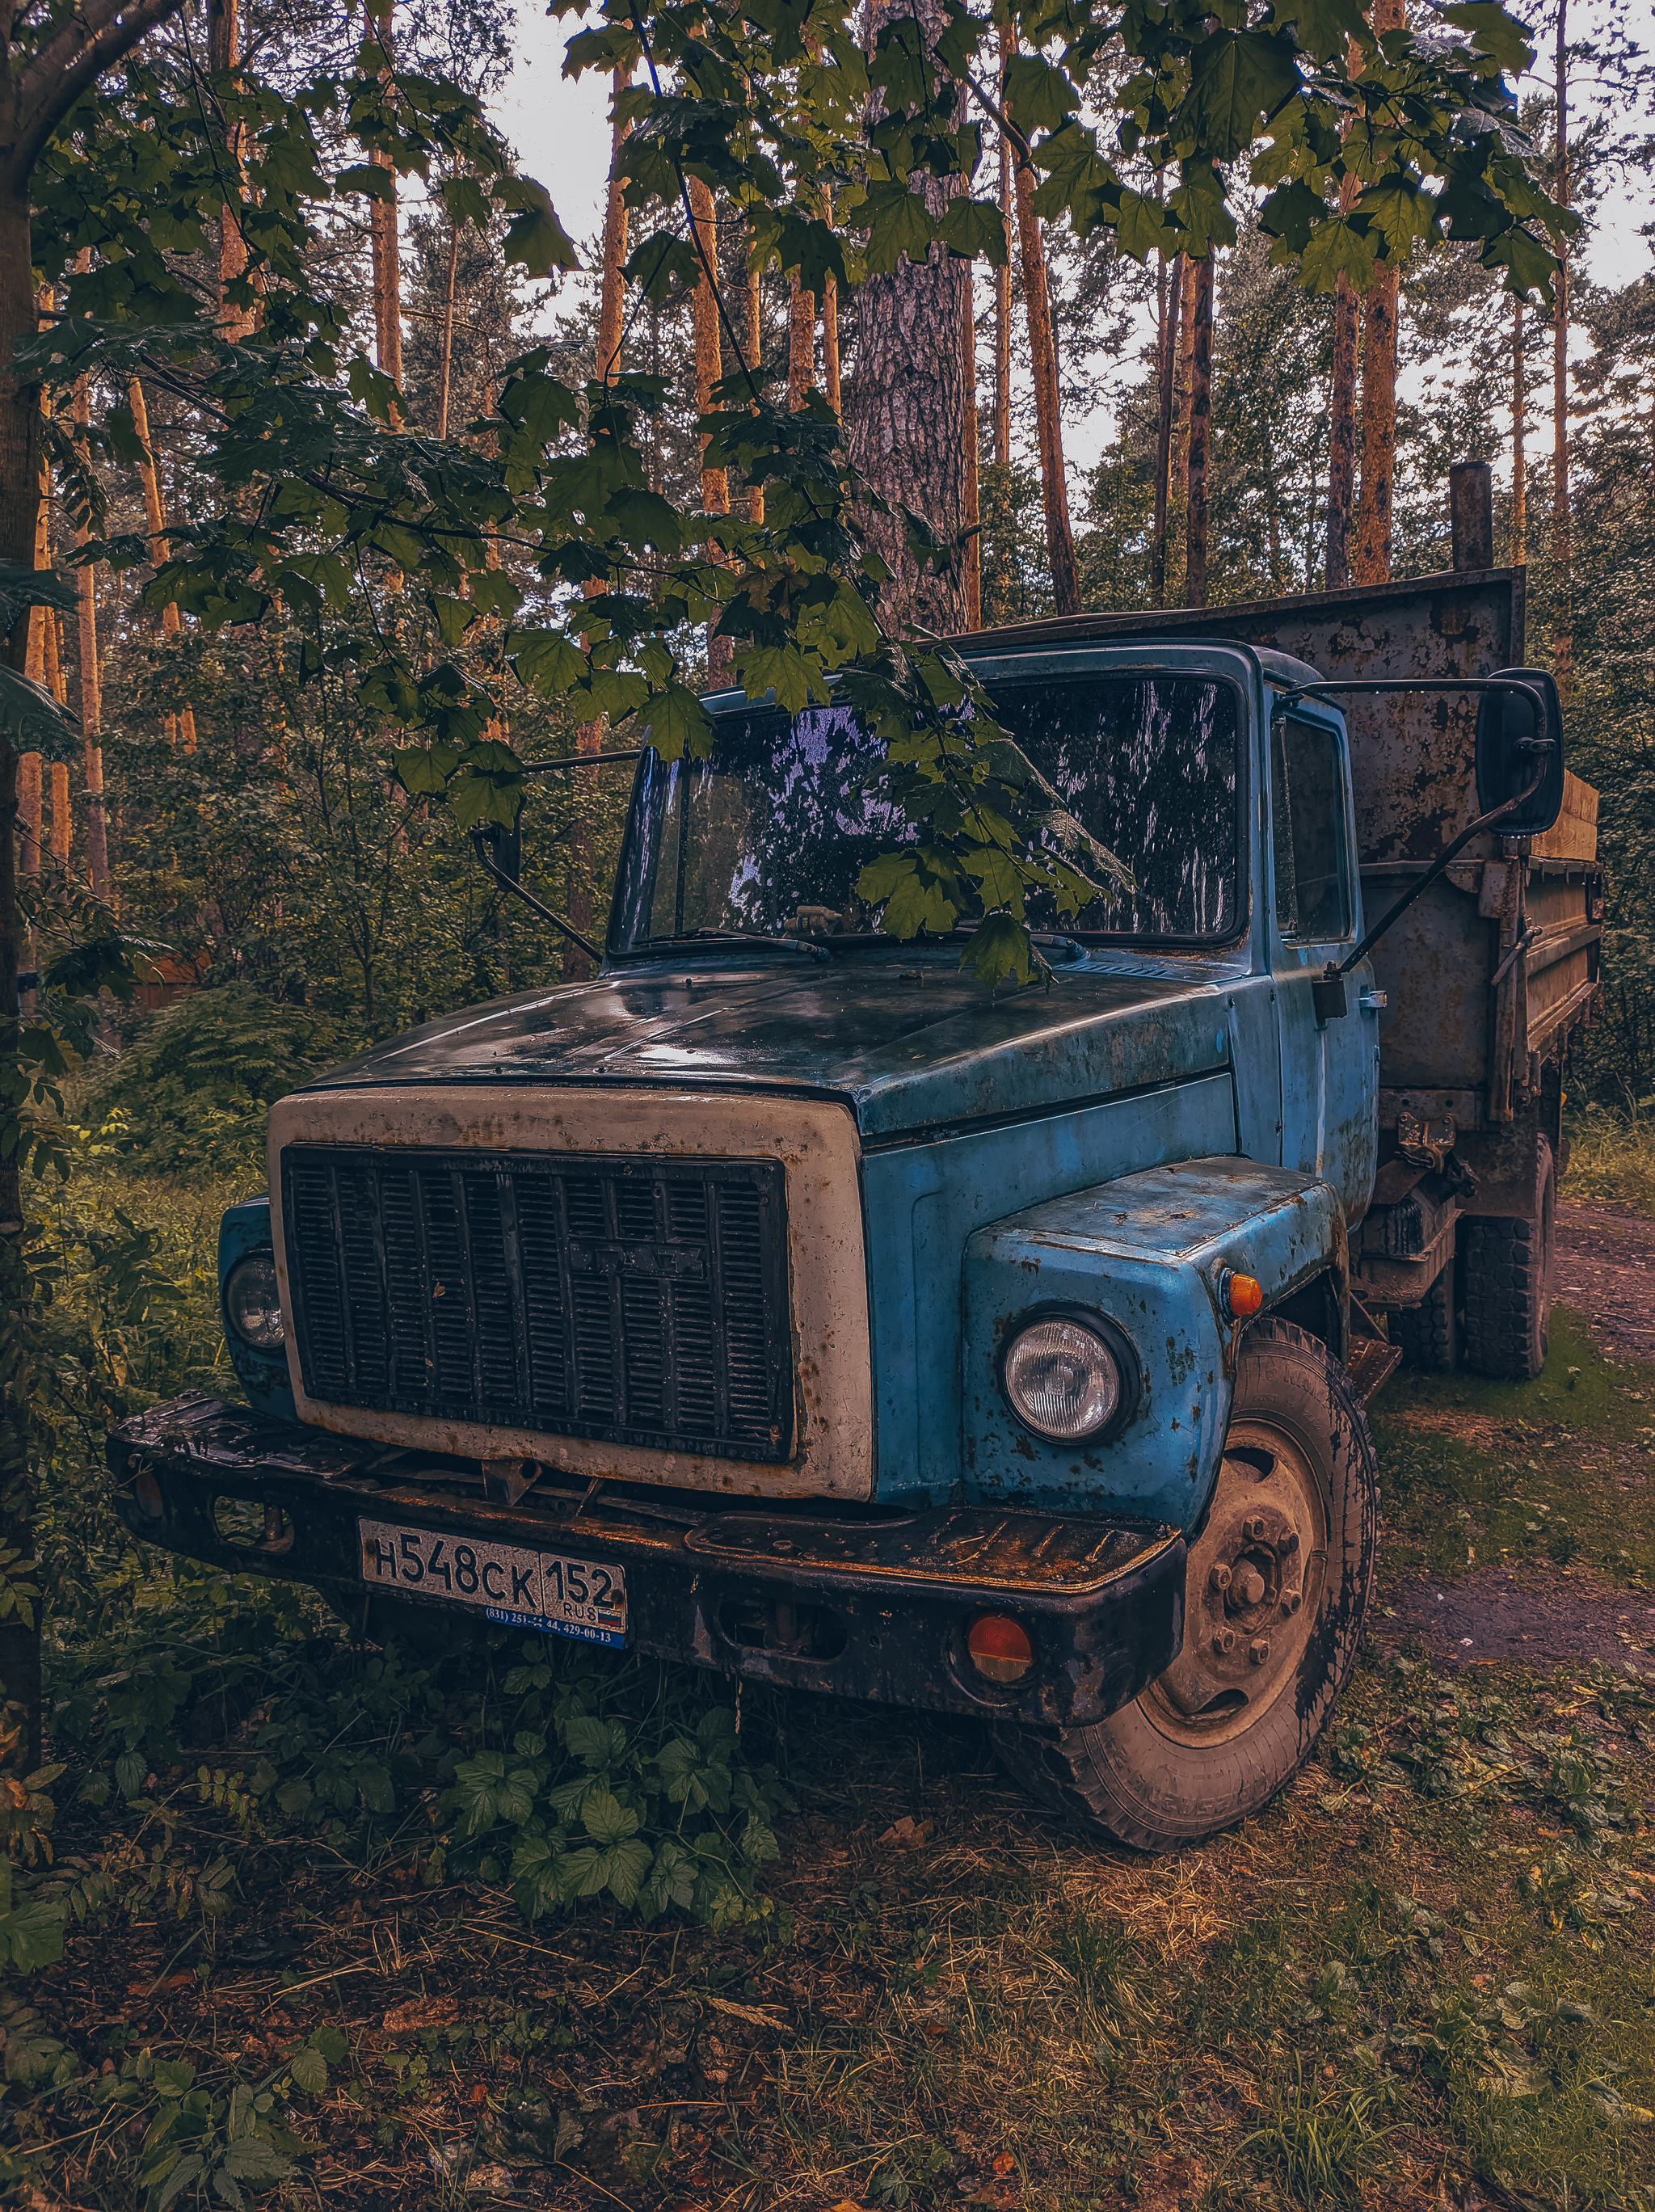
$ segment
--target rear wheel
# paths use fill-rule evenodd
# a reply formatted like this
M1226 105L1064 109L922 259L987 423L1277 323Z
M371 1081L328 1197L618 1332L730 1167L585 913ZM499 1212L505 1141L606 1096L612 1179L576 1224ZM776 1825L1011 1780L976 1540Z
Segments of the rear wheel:
M1465 1227L1463 1239L1466 1363L1479 1373L1502 1379L1529 1380L1541 1373L1548 1350L1555 1249L1555 1170L1550 1146L1543 1138L1537 1142L1532 1209L1528 1218L1472 1219Z
M1391 1314L1391 1340L1401 1346L1405 1365L1418 1371L1444 1373L1453 1371L1459 1359L1455 1263L1452 1256L1435 1279L1422 1304Z
M993 1731L996 1747L1009 1771L1042 1802L1072 1813L1100 1834L1142 1850L1165 1851L1198 1843L1259 1809L1284 1787L1312 1752L1355 1662L1373 1577L1378 1520L1377 1467L1364 1413L1344 1372L1319 1341L1286 1322L1266 1318L1250 1331L1244 1344L1220 1476L1204 1528L1188 1555L1184 1650L1165 1674L1132 1704L1101 1723L1044 1736L1005 1727Z

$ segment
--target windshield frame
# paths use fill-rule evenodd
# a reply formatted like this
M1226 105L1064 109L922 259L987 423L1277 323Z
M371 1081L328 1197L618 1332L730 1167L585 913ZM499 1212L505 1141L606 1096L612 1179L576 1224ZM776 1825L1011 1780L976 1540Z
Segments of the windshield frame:
M1255 781L1252 762L1255 690L1251 653L1223 639L1197 647L1169 645L1149 656L1143 648L1109 645L1053 649L1049 646L979 655L963 649L961 658L985 685L1029 684L1094 676L1103 681L1151 677L1203 681L1227 688L1234 698L1236 761L1234 848L1237 902L1234 924L1219 933L1179 933L1082 929L1069 919L1042 927L1042 934L1054 930L1082 946L1211 953L1235 946L1251 935L1255 904L1251 830ZM639 802L652 763L661 764L652 748L646 748L634 771L604 941L606 963L631 964L681 958L702 951L721 954L718 936L664 938L628 945L622 937L628 857L634 842ZM898 944L883 930L802 940L779 936L773 941L779 948L808 943L813 950ZM713 722L773 703L773 694L759 702L728 688L701 699ZM906 950L959 942L954 935L904 941ZM752 949L724 941L721 957ZM1215 647L1232 665L1214 665Z

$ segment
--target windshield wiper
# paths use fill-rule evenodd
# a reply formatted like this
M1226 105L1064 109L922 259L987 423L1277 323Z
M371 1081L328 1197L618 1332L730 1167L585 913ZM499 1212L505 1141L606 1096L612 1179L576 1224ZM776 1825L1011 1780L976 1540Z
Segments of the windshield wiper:
M798 935L707 928L648 939L648 949L701 945L714 941L748 946L780 947L808 953L821 961L832 957L824 945Z

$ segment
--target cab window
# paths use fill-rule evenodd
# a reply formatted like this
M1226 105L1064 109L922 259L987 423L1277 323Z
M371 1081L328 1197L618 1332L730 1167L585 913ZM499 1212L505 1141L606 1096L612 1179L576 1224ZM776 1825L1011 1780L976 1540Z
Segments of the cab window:
M1347 804L1342 747L1337 733L1325 726L1288 718L1272 724L1272 811L1276 915L1282 936L1297 941L1324 943L1348 938L1351 927Z

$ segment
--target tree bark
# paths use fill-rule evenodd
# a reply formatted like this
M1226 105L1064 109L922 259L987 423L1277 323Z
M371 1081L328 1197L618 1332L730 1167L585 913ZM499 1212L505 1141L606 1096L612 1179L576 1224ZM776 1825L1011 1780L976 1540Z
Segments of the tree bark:
M376 149L370 151L371 165L387 173L390 198L372 198L369 209L376 333L376 358L379 368L401 389L403 380L399 231L397 173L391 155ZM389 83L391 75L393 0L364 0L367 31L388 57L382 77ZM392 421L400 428L400 411L392 406Z
M1042 229L1032 205L1035 180L1031 161L1019 152L1015 163L1015 194L1018 220L1021 275L1030 343L1030 363L1034 392L1037 438L1049 562L1052 568L1056 612L1063 616L1080 611L1080 599L1067 497L1057 358ZM1003 52L1010 33L1002 32Z
M979 422L978 418L973 265L967 262L961 329L962 373L965 393L965 448L967 470L965 522L967 530L966 579L967 625L973 632L981 627L981 561Z
M78 716L82 737L85 777L85 839L89 884L95 896L106 899L109 894L109 867L101 748L101 692L97 638L95 565L88 563L76 569L78 604ZM90 416L89 380L84 374L76 381L73 417L84 440ZM76 531L77 547L88 544L93 533L85 526Z
M814 385L816 301L813 293L803 288L797 270L789 276L789 350L787 397L790 411L799 412Z
M1513 455L1510 536L1510 560L1513 566L1523 566L1526 560L1526 479L1525 420L1526 404L1524 319L1524 302L1520 300L1513 300L1512 368Z
M239 218L227 205L219 216L218 318L221 334L233 342L246 338L256 326L256 317L249 306L232 300L230 291L246 275L248 256ZM229 76L241 59L239 9L240 0L212 0L209 17L209 66L214 76ZM247 198L246 161L246 131L239 119L227 124L224 143L233 185L242 203Z
M144 489L152 566L158 569L170 558L170 544L167 536L164 502L158 464L152 446L145 397L140 379L135 374L129 383L129 400L137 437L144 451L141 471ZM185 753L196 751L196 734L192 711L187 705L164 718L170 742L175 744L182 736ZM180 631L180 618L176 603L169 601L161 608L161 623L163 636L177 636Z
M36 751L22 755L18 769L19 868L23 875L36 875L40 870L45 831L42 755ZM54 618L50 609L37 605L28 612L25 672L28 680L45 688L47 627ZM37 573L51 567L49 486L49 467L43 455L41 460L33 565ZM50 295L42 288L42 305L49 303Z
M1355 483L1355 418L1359 328L1359 297L1343 272L1336 284L1332 362L1329 404L1330 437L1328 498L1324 590L1347 588L1350 580L1349 545ZM1349 174L1342 179L1337 206L1342 215L1349 215L1361 188L1358 178ZM1354 40L1348 43L1347 67L1353 78L1361 75L1362 51Z
M922 264L902 261L894 273L869 276L856 292L858 356L848 441L852 460L874 489L898 509L905 506L924 518L936 536L959 553L966 513L965 396L960 337L965 286L964 264L933 243ZM901 514L863 515L866 540L892 572L879 597L882 618L896 635L915 627L949 635L963 629L967 617L964 562L957 557L938 574L921 568L907 545ZM916 15L929 42L940 36L945 19L937 0L871 0L867 36L870 46L887 21ZM932 219L938 219L960 184L925 178L922 189Z
M1175 416L1173 452L1168 481L1174 489L1187 490L1188 458L1197 276L1196 263L1187 256L1183 256L1179 337L1174 384Z
M1555 277L1553 406L1554 424L1552 560L1554 576L1553 669L1560 685L1567 685L1572 663L1571 570L1572 567L1568 422L1568 344L1570 278L1567 240L1558 240L1560 267ZM1567 0L1558 0L1555 40L1555 85L1556 125L1553 198L1567 207L1571 187L1568 152L1567 64L1566 40Z
M836 417L841 415L841 389L838 297L836 278L830 273L825 276L821 303L822 353L824 392L829 408ZM831 223L833 217L831 190L823 188L823 219Z
M1214 255L1211 248L1194 266L1195 274L1192 325L1187 488L1185 605L1205 607L1208 590L1208 483L1209 463L1211 366L1214 310Z
M1015 249L1011 144L1003 125L999 130L999 202L1005 238L1006 258L995 270L995 361L993 448L996 467L1009 471L1010 461L1010 410L1013 254ZM1009 39L1003 31L1001 39L1000 97L1003 113L1005 64L1009 58Z
M1169 270L1164 254L1161 258L1160 278L1161 308L1157 359L1158 386L1158 419L1150 596L1155 607L1164 607L1166 599L1167 548L1174 412L1174 386L1181 318L1184 255L1174 255Z
M1362 439L1353 570L1355 582L1370 585L1389 580L1391 568L1396 440L1396 379L1399 271L1396 263L1380 263L1362 302L1361 410ZM1406 27L1405 0L1373 0L1368 19L1376 35Z
M625 324L624 266L628 251L629 216L618 171L620 154L631 126L619 113L619 99L632 82L629 70L617 65L613 74L611 157L605 211L598 320L594 360L594 379L607 384L619 373ZM578 770L569 845L567 916L582 934L591 937L593 915L593 772ZM588 956L573 945L564 945L561 973L567 981L587 980L592 970ZM606 725L601 716L578 726L576 751L588 753L601 750ZM588 599L607 591L606 580L590 578L582 587Z
M712 410L713 390L722 374L716 211L712 191L704 180L692 176L688 181L689 206L702 269L693 302L698 415L705 416ZM709 517L725 516L731 512L727 471L706 465L706 456L711 439L703 434L700 441L703 458L701 477L703 513ZM728 685L734 656L731 640L717 635L714 623L707 626L707 671L710 687L716 689ZM712 565L724 566L726 556L716 539L709 534L706 556Z
M1363 300L1361 395L1362 443L1353 574L1359 585L1388 581L1391 568L1396 441L1396 374L1398 272L1394 266L1381 266Z
M440 443L448 438L452 379L452 362L455 312L455 298L460 228L458 219L449 214L451 234L440 332L440 363L436 436Z
M45 43L23 73L13 54L3 64L6 144L0 148L0 559L27 568L33 560L39 495L39 386L15 372L15 349L34 330L37 311L31 246L31 180L33 164L68 110L153 27L180 7L180 0L79 0L69 16L43 33ZM17 756L6 730L0 726L0 1062L14 1063L17 1048L17 978L21 935L16 878ZM33 1553L27 1458L28 1407L18 1381L19 1362L9 1355L0 1364L0 1540L16 1548L26 1573ZM0 1692L18 1726L16 1749L7 1760L25 1774L39 1765L41 1729L39 1612L31 1625L15 1614L0 1622ZM0 1328L29 1309L33 1295L19 1247L23 1228L20 1171L15 1155L0 1152ZM20 619L5 641L9 665L26 669L29 624Z

